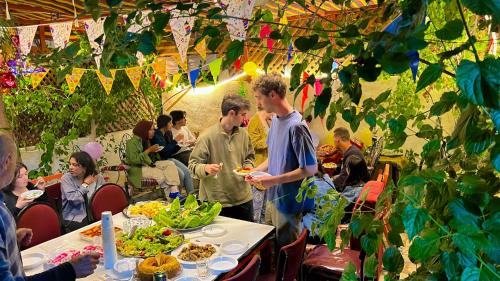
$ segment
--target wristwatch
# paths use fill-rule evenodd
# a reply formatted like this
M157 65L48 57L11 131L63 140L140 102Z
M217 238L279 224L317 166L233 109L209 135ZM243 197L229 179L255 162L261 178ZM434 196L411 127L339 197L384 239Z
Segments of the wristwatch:
M89 184L88 184L84 182L83 182L81 186L85 188L88 188L89 186Z

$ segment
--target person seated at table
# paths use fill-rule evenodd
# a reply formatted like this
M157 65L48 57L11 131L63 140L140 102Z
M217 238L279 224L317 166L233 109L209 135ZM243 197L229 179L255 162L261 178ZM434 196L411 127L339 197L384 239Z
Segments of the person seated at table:
M89 201L95 190L105 183L103 178L96 170L95 162L87 152L80 151L72 154L69 160L69 171L62 176L61 180L62 202L62 206L63 226L67 232L76 230L92 222L88 208Z
M189 170L182 162L172 157L174 154L181 149L177 141L173 137L171 130L173 126L171 120L173 119L167 115L160 115L157 119L157 128L151 141L152 146L153 145L157 144L164 147L158 154L162 160L167 160L171 161L176 165L182 185L184 186L189 194L194 193L193 179ZM182 139L181 135L177 135L178 139Z
M16 223L11 213L4 204L0 204L0 250L0 280L5 281L72 281L76 278L80 278L85 277L93 273L99 261L99 254L90 254L84 255L74 258L69 262L64 263L46 271L37 274L32 276L25 276L22 263L19 249L19 245L29 245L33 234L31 229L21 228L16 230ZM0 132L0 190L4 189L13 181L17 155L16 150L16 146L12 138L4 132ZM3 193L0 191L0 202L3 202Z
M154 135L154 127L152 121L141 120L133 130L133 137L126 142L125 163L130 166L128 170L128 179L135 189L142 190L141 181L142 178L151 178L155 180L164 191L166 197L173 199L181 196L178 187L180 184L179 174L175 165L172 161L164 160L153 162L149 155L158 152L160 147L158 144L150 145L150 141Z
M29 181L28 176L28 170L26 166L22 163L17 163L14 175L14 179L9 186L8 186L2 191L4 196L4 201L7 207L15 218L21 210L25 207L32 202L43 202L48 203L50 202L48 196L45 192L39 197L35 199L28 199L22 196L21 195L25 192L32 190L40 190L45 191L46 184L42 177L39 177L36 181L36 185Z
M187 121L186 116L186 111L175 110L170 112L170 116L172 117L173 128L171 129L173 137L178 143L182 148L174 154L174 158L179 160L187 166L189 161L190 155L194 145L196 142L196 137L189 129L186 125Z
M357 199L364 183L370 180L370 176L368 170L366 162L362 153L359 148L352 144L350 140L350 133L345 127L339 127L334 130L334 140L336 147L342 151L343 155L340 168L338 166L339 174L333 177L333 182L337 191L342 192L347 199L352 202Z
M236 175L233 170L243 167L252 167L255 156L247 130L239 128L242 121L246 116L250 108L250 102L237 94L229 94L224 97L221 105L222 117L219 123L207 128L200 136L192 152L188 166L192 173L200 179L200 185L199 198L205 201L222 203L223 208L220 215L253 222L253 212L252 193L250 185L244 181L244 177Z

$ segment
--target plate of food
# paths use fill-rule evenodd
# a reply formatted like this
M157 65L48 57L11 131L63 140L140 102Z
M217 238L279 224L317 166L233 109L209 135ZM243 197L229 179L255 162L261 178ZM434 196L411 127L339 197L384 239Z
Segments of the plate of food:
M241 176L245 176L251 173L253 168L249 167L238 167L238 168L233 170L233 172L237 175Z
M142 202L139 202L135 204L129 206L123 210L123 214L127 217L131 218L136 217L146 217L150 219L154 217L162 210L166 208L167 208L168 204L166 202L162 201L146 201Z
M44 191L40 190L30 190L21 194L22 197L29 200L33 200L38 198L43 195Z
M209 224L218 216L222 209L222 205L218 202L212 203L204 202L200 204L197 201L194 195L188 195L183 206L180 205L179 197L177 198L166 208L160 211L153 219L156 224L162 226L181 231L191 231L200 228Z
M329 144L325 144L321 146L317 149L317 154L322 157L324 157L332 155L337 151L337 148L333 145Z
M337 168L337 164L332 162L327 162L322 164L323 168L330 169L335 169Z
M209 243L205 243L198 242L194 243L189 243L180 247L172 252L172 256L176 257L179 261L179 262L185 266L192 266L196 265L196 262L205 259L210 259L215 257L220 254L220 249L216 245Z
M149 257L145 259L138 264L136 269L137 273L138 280L152 280L154 279L153 275L158 272L165 273L167 276L168 280L172 280L176 277L182 274L182 267L178 260L175 257L161 253L153 257Z
M159 225L155 225L144 228L138 228L131 234L122 233L117 237L116 242L117 250L119 254L125 257L138 257L142 258L155 256L161 253L168 253L180 246L184 241L184 237L182 233Z
M95 237L99 237L102 235L101 230L101 224L97 224L97 225L91 227L83 230L79 232L80 238L83 240L93 242L93 240ZM117 234L122 231L122 229L118 227L114 227L115 233L116 234Z

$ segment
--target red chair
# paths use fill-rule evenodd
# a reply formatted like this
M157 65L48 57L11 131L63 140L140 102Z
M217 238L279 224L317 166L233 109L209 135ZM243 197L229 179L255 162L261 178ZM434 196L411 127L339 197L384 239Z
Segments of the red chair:
M62 183L59 182L46 186L45 191L47 194L50 202L56 210L60 213L62 212L62 197L61 184Z
M120 186L112 183L108 183L103 185L95 191L90 200L90 207L94 220L101 220L101 213L105 211L110 211L115 214L120 212L127 207L129 203L124 189Z
M308 229L304 229L297 239L293 242L287 245L282 247L279 252L277 270L268 274L258 276L258 281L264 280L287 281L295 281L299 272L304 256L308 233Z
M31 242L26 248L29 248L60 236L61 234L61 225L59 215L49 204L43 203L32 203L21 210L17 217L17 228L28 228L33 230L33 236Z
M224 280L229 281L253 281L257 280L257 277L259 273L260 263L261 263L261 259L259 255L254 255L250 262L249 262L243 270L234 276Z

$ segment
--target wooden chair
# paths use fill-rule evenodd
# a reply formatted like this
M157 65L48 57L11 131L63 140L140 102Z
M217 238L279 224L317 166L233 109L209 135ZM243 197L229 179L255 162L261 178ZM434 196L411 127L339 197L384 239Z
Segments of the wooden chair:
M43 203L31 203L20 211L16 220L17 228L28 228L33 230L33 236L30 244L24 249L29 248L58 237L61 235L61 226L59 214L48 204Z

